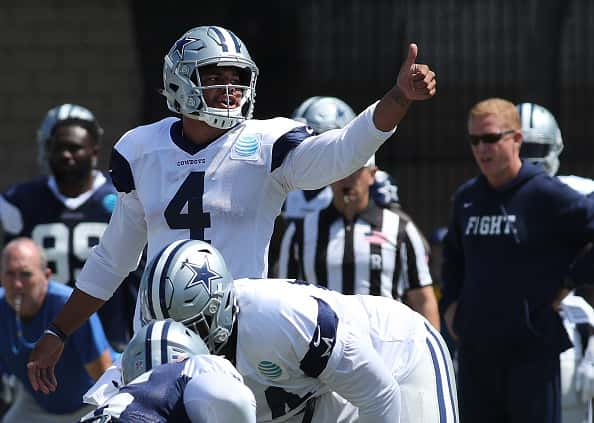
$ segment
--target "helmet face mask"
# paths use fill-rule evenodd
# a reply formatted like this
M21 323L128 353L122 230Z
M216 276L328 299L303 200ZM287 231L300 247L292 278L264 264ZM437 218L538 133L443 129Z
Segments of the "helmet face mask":
M298 121L305 123L310 126L318 135L328 130L342 128L356 116L351 107L343 101L335 97L325 97L318 96L311 97L304 101L294 112L292 118Z
M523 103L516 106L519 112L522 129L523 140L520 152L520 157L531 162L542 164L547 172L552 176L557 173L559 166L559 158L564 146L560 130L556 120L552 113L545 108L539 105L531 103Z
M259 69L252 60L246 47L236 35L224 28L211 26L212 27L198 27L188 31L176 41L164 59L163 75L164 87L163 93L167 100L168 108L172 111L196 120L204 121L210 126L221 129L229 129L241 122L252 117L255 101L255 87ZM241 76L239 84L206 86L201 83L200 70L208 66L236 68ZM241 91L240 104L233 108L219 108L209 106L205 97L205 90L220 89L226 90L227 99L232 89Z
M141 322L144 326L154 320L170 318L182 323L201 336L211 352L217 353L225 346L231 332L237 312L233 288L233 280L220 253L206 242L194 240L181 240L170 244L154 257L146 268L141 281L139 293Z

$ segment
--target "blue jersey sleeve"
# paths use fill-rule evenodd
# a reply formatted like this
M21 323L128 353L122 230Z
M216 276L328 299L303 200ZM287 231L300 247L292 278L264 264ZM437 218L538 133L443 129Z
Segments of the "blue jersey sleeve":
M311 340L308 351L300 363L300 367L306 375L315 378L319 376L325 369L335 345L338 322L338 318L335 312L327 303L320 299L316 298L318 305L317 325Z
M121 154L114 148L112 151L110 162L110 174L114 185L119 192L128 193L135 189L135 185L130 165L124 156Z
M312 129L305 126L301 126L291 130L283 135L274 143L272 153L271 171L272 171L281 166L288 153L300 144L305 139L313 135Z

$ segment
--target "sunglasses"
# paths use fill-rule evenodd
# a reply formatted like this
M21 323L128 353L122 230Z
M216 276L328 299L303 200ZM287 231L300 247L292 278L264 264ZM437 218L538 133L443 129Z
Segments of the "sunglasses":
M501 140L505 136L515 132L515 130L511 129L502 132L496 133L492 133L477 135L468 135L468 140L472 146L477 146L481 140L484 144L492 144L496 143Z

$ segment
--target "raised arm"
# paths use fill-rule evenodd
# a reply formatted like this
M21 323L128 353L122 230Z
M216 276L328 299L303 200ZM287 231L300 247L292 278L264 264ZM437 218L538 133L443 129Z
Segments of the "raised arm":
M427 65L415 63L418 50L416 44L410 44L407 57L399 71L396 84L378 101L373 103L342 129L330 130L314 137L303 132L303 139L293 142L292 149L274 174L277 180L288 191L296 189L314 189L322 187L347 176L363 166L366 162L394 132L396 127L406 114L411 102L431 98L436 93L436 83L435 74ZM308 142L300 142L307 138Z
M387 92L376 106L373 119L376 128L384 132L392 130L405 116L412 101L424 100L433 97L436 92L436 82L435 73L430 69L428 65L415 63L418 52L418 46L412 42L409 46L407 57L402 65L398 75L396 85Z

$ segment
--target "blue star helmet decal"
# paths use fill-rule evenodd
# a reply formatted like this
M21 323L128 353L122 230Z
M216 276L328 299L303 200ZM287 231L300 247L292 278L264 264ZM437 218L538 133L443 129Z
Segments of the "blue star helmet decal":
M193 276L186 285L184 289L186 290L190 288L199 284L202 284L208 292L209 296L212 292L211 287L212 282L218 279L222 279L222 275L221 275L210 268L207 257L206 256L204 262L200 265L195 264L188 261L186 261L182 264L185 266L192 272Z
M175 44L175 49L178 54L179 54L180 58L183 58L185 50L186 47L190 44L200 40L196 38L189 37L185 37L183 38L178 40ZM203 48L205 48L204 43L201 43L203 44L196 49L199 50Z

